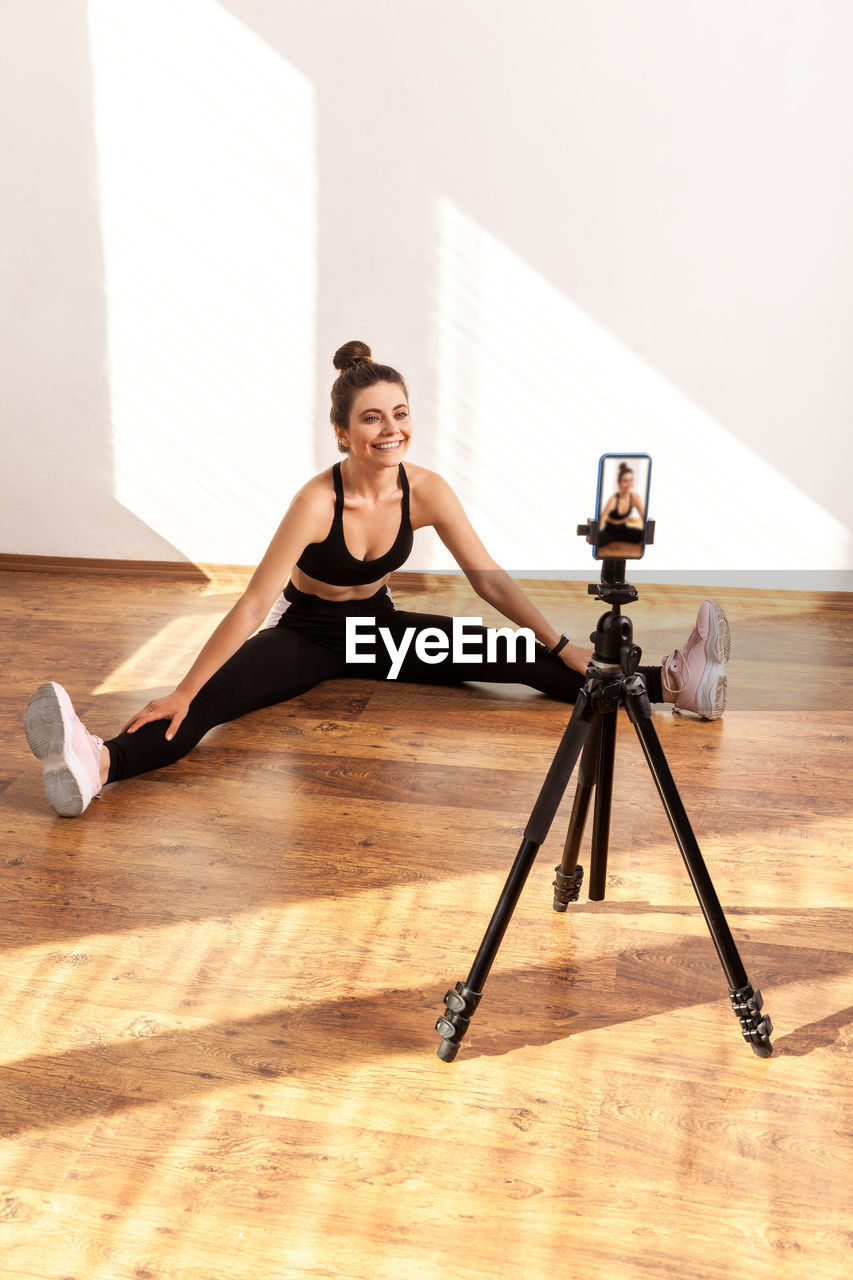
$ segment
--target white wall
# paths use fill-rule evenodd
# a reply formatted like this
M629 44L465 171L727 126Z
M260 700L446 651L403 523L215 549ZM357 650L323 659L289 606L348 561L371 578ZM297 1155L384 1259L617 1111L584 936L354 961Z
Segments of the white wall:
M658 539L645 564L648 577L720 581L738 571L757 583L774 573L801 585L849 584L853 286L851 138L853 9L846 0L643 0L534 0L345 1L232 0L7 0L0 8L0 339L3 464L0 480L0 551L31 554L255 562L296 484L336 457L327 420L332 351L357 336L408 376L417 438L410 457L447 473L497 557L518 573L588 573L588 555L573 526L591 512L597 455L606 450L651 451ZM444 550L422 534L410 568L447 567Z

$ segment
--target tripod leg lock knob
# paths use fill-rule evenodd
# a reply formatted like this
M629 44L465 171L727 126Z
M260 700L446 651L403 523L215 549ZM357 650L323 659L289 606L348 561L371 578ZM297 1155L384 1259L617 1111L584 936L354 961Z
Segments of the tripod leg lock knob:
M758 1055L764 1057L769 1056L772 1052L770 1038L773 1028L769 1015L763 1013L763 999L760 990L748 986L729 992L733 1010L741 1025L741 1031L744 1038Z
M640 662L642 654L640 647L631 642L626 642L620 648L620 666L625 677L631 676L636 672Z
M623 682L622 686L625 696L625 707L632 724L636 725L641 721L645 721L651 719L651 705L648 696L644 677L638 672L627 677Z
M482 992L476 992L461 982L457 982L455 989L448 991L445 997L446 1013L439 1017L435 1027L442 1039L442 1044L437 1052L444 1061L452 1061L460 1043L468 1028L472 1016L482 997Z
M555 867L556 877L553 883L554 892L553 903L554 911L563 912L569 903L578 901L584 874L584 867L579 864L571 874L564 873L559 865Z

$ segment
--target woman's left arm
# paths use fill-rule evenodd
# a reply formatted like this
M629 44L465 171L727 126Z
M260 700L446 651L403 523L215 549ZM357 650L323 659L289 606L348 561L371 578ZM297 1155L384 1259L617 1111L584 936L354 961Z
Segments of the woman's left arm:
M447 482L435 473L423 472L418 488L418 504L427 524L431 524L462 570L477 594L515 624L532 630L537 640L549 649L555 647L561 634L545 617L513 579L491 557L470 522L458 497ZM572 669L584 675L593 652L591 648L569 642L560 652L561 659Z

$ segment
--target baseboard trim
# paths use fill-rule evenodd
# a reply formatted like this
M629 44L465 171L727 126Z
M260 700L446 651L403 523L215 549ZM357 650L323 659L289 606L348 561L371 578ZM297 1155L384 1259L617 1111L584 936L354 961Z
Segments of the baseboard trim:
M0 554L0 572L111 575L130 578L148 577L202 584L230 578L248 580L256 566L211 563ZM639 587L654 585L708 589L762 591L788 591L849 594L853 591L853 570L809 571L761 571L749 570L693 572L651 570L630 566L629 578ZM403 571L394 572L391 585L415 590L440 589L450 581L464 577L459 570ZM591 582L598 577L598 566L592 563L589 570L565 570L561 571L511 570L511 576L523 582L544 584L552 580L559 582Z
M188 561L162 561L0 554L0 572L25 572L34 573L118 575L128 577L156 577L184 581L207 582L211 576L204 567ZM222 572L226 566L216 566L217 572ZM240 566L240 570L244 571L246 567Z

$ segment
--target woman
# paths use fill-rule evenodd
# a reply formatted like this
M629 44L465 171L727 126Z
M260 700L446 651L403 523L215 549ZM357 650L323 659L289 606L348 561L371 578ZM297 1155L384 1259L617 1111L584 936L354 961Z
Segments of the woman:
M633 489L634 473L629 464L623 461L620 465L617 479L618 491L607 501L599 520L599 535L597 544L599 549L615 543L642 544L646 517L643 503L640 497Z
M60 817L80 815L103 785L172 763L189 752L211 727L302 693L324 679L342 676L384 678L392 668L391 647L398 655L399 679L424 683L457 683L468 680L524 683L554 698L574 702L593 651L562 636L487 553L452 489L440 476L417 465L402 465L413 434L406 385L398 371L372 361L369 347L358 341L346 343L333 358L339 374L332 388L331 420L344 461L314 477L295 496L247 588L211 636L178 686L135 714L117 736L105 741L89 732L75 714L66 690L53 681L41 686L30 698L26 718L27 741L44 766L44 783L49 802ZM518 626L532 629L539 643L532 658L437 662L420 644L403 650L404 635L429 630L433 645L452 647L453 619L397 610L388 591L388 577L409 557L414 529L433 526L479 595ZM723 713L729 625L720 606L705 601L688 645L665 658L663 668L643 668L651 698L713 719ZM386 643L374 645L375 662L346 661L347 620L371 618L384 630ZM258 632L286 581L276 623ZM485 644L486 628L466 627L469 644L476 631Z

